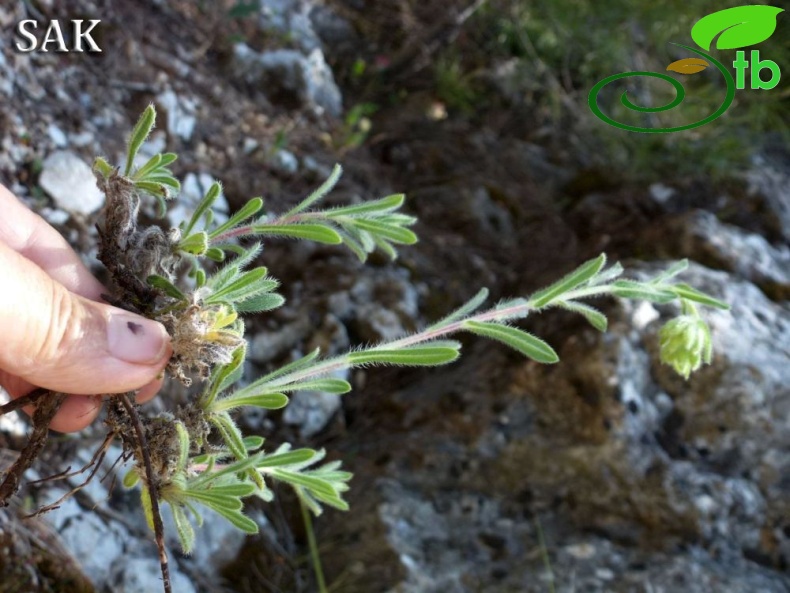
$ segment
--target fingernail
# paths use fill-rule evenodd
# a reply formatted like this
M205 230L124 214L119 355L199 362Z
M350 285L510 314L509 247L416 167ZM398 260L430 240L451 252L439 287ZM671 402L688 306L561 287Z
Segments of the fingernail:
M108 342L110 354L116 358L130 363L151 364L160 361L165 354L169 338L164 326L157 322L136 315L119 313L111 315L108 325Z

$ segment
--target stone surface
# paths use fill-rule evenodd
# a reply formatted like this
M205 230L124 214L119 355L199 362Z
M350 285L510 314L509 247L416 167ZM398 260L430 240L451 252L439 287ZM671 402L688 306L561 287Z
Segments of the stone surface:
M56 151L51 154L43 161L39 184L53 199L58 207L69 212L86 215L94 213L101 207L104 201L104 197L97 187L94 176L90 168L79 156L69 151Z
M329 422L334 415L342 406L342 395L316 391L297 391L293 395L283 414L283 420L288 424L299 426L301 438L309 438L320 432ZM346 368L328 376L345 380L349 379L349 372Z
M166 117L166 126L169 134L177 137L185 141L190 140L194 132L196 121L195 113L198 102L193 98L177 95L171 88L157 95L156 101L163 111Z
M301 106L337 117L342 113L342 96L323 54L320 49L314 49L306 55L296 50L282 49L259 53L254 51L244 43L239 43L234 48L234 68L249 83L261 88L272 101L297 106Z
M132 558L117 562L113 567L112 573L107 585L103 591L115 593L152 593L161 589L162 585L162 578L158 561L153 558ZM189 578L182 573L176 572L171 576L172 590L179 593L195 593L196 589Z

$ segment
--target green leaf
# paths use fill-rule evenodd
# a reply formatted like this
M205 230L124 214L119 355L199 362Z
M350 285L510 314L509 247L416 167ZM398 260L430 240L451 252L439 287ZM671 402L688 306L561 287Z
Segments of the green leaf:
M208 279L208 285L216 290L220 290L226 286L228 282L235 280L239 275L241 270L250 263L260 254L262 247L261 242L257 242L247 248L242 250L240 254L220 269Z
M249 435L244 437L243 441L245 446L248 451L253 451L259 449L264 444L265 440L263 437L256 435Z
M730 308L729 304L706 294L684 283L672 285L670 290L674 291L680 298L700 303L709 306L724 310L729 310Z
M423 345L418 345L395 349L376 349L349 353L346 358L352 366L372 364L389 364L401 366L436 366L449 363L457 359L459 355L460 343L450 340L442 340Z
M107 178L114 172L114 167L107 162L104 158L100 157L96 157L93 164L93 169L97 171Z
M647 283L628 280L618 280L612 284L611 294L622 298L647 300L661 304L669 303L677 298L675 293L670 290L659 288Z
M253 232L257 234L279 236L316 241L320 243L337 245L342 243L342 239L339 234L335 230L323 225L317 224L285 224L283 225L253 225L251 228Z
M321 392L333 394L345 394L352 390L350 383L342 379L330 378L324 378L300 382L291 383L281 387L284 391L308 391Z
M574 301L565 301L557 303L560 307L570 311L578 313L584 316L591 325L596 329L604 333L607 329L608 321L605 315L593 307L586 304Z
M278 308L284 304L285 300L281 295L274 293L266 293L249 298L235 303L234 307L238 313L256 313L268 311Z
M552 364L558 362L559 358L555 351L544 341L524 331L514 327L486 322L467 321L463 323L463 327L472 333L502 342L535 361L547 364Z
M225 444L237 460L246 460L248 458L246 449L243 442L243 437L238 427L229 416L216 408L219 401L215 401L210 410L215 413L209 416L209 421L219 432ZM210 479L214 479L223 473L221 471L212 473Z
M171 504L170 507L183 553L187 555L191 553L195 539L194 529L182 509L178 505Z
M187 297L171 282L167 279L158 275L151 275L146 278L148 284L162 291L168 296L181 300L186 300Z
M256 488L255 485L248 482L239 482L231 484L211 485L210 490L211 494L217 497L239 498L248 496L254 493ZM241 507L234 504L235 508L241 508Z
M125 475L122 481L122 484L125 488L130 489L134 487L139 481L139 476L136 470L132 467Z
M442 327L450 324L469 315L479 308L488 297L489 292L487 288L481 288L476 295L460 307L429 327L426 331Z
M206 487L211 483L219 483L220 480L230 476L234 476L239 473L244 472L254 467L262 458L262 454L258 453L248 457L244 457L233 463L211 472L205 472L196 478L191 479L188 486L190 490ZM212 423L218 422L221 424L228 423L235 428L235 426L226 414L219 414L211 418ZM243 439L238 439L242 449L244 446Z
M359 240L352 236L347 229L343 229L337 231L342 241L342 243L352 251L363 264L366 261L368 252L364 247Z
M275 370L260 378L243 389L256 389L273 381L274 379L294 373L310 366L319 355L320 349L316 348L311 352L304 356Z
M207 210L211 208L221 193L221 184L215 181L210 187L203 198L197 206L187 226L184 231L185 236L189 234L197 223Z
M207 233L204 231L200 231L188 236L181 240L177 248L193 255L201 255L205 254L208 248L209 240Z
M383 251L390 259L391 261L395 261L398 255L396 249L394 248L385 240L379 237L375 237L374 241L377 247Z
M283 218L288 217L303 211L310 207L314 203L321 199L333 189L342 174L342 169L339 165L335 165L330 175L324 183L315 190L305 199L283 215Z
M289 399L285 394L281 393L249 394L238 395L239 391L227 397L218 399L212 404L210 408L212 412L219 412L234 409L241 407L248 406L274 410L284 408L288 403Z
M785 9L770 6L756 5L745 5L721 10L708 15L699 20L692 28L691 35L694 42L705 50L709 50L714 38L721 33L716 43L716 48L720 50L737 49L760 43L771 37L777 27L777 15Z
M132 169L134 161L140 148L150 133L154 126L156 118L156 112L153 105L149 105L144 111L137 123L130 136L128 144L126 165L124 175L128 176Z
M397 209L401 207L405 200L405 194L395 194L377 200L367 201L359 204L331 209L324 214L329 218L335 218L339 216L355 216L367 214L389 212Z
M172 197L166 186L160 183L146 180L139 180L134 183L135 187L155 197L166 199L170 199Z
M365 230L376 236L379 236L395 243L410 245L416 243L418 239L416 234L408 229L371 219L355 219L354 224L360 229Z
M269 455L264 457L256 466L258 469L263 468L270 468L284 466L289 466L299 464L305 464L312 461L316 456L315 450L305 448L278 454Z
M221 262L225 260L225 254L223 250L217 247L213 246L207 249L203 255L209 259L216 262Z
M160 165L162 158L162 154L155 154L141 167L134 172L133 179L143 179L146 175L154 170Z
M556 298L580 286L594 277L602 269L606 262L606 257L604 253L597 257L597 258L590 260L548 287L538 291L530 297L530 305L536 308L540 308L548 304Z
M206 283L206 272L202 269L197 269L195 272L195 282L196 288L202 288Z
M624 271L623 266L618 262L615 263L607 269L600 272L592 279L588 283L589 286L594 286L603 284L620 276Z
M273 468L269 475L275 478L293 485L302 486L315 494L319 493L334 499L337 495L335 490L329 483L322 479L313 477L307 474L303 473L294 472L279 468Z
M239 511L243 508L243 504L239 496L229 496L217 491L219 489L213 487L209 489L201 490L188 489L186 492L187 496L215 510L223 509L230 511Z
M242 531L248 534L254 534L258 533L259 529L256 523L248 517L237 511L232 511L225 509L211 507L219 514L226 518L229 522Z
M236 279L204 299L207 303L212 302L231 301L242 300L245 296L252 296L260 292L269 292L277 287L278 283L273 280L264 280L268 270L264 267L258 267L243 273Z
M655 285L664 283L668 280L681 273L687 269L689 265L688 259L683 259L673 263L673 264L666 270L657 275L655 278L651 279L649 283Z
M176 420L174 423L178 439L179 449L179 458L177 467L180 471L186 469L189 458L190 448L191 448L190 435L182 421Z
M220 235L224 231L235 227L255 214L263 207L263 198L257 197L252 199L248 202L227 220L227 221L216 228L210 234L211 238L214 238Z
M211 380L208 388L201 397L200 401L202 409L207 409L214 401L218 393L226 387L229 377L233 376L237 371L243 371L243 365L246 355L246 342L242 342L242 344L233 351L230 362L226 364L216 367L212 373Z

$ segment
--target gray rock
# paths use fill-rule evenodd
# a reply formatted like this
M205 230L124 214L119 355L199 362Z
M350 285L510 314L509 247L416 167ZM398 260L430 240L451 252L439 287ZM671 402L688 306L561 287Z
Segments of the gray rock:
M742 230L737 227L720 222L713 214L701 210L693 213L683 221L683 230L680 239L684 244L683 250L688 253L704 254L715 258L718 263L743 277L757 282L768 281L779 284L790 285L790 247L786 245L774 247L762 236Z
M650 196L657 202L662 205L668 203L676 193L675 189L662 183L654 183L649 186Z
M129 558L119 559L112 568L111 578L107 580L107 584L104 590L108 593L150 593L162 590L162 580L159 562L155 557L149 558ZM179 593L195 593L196 590L189 578L185 574L172 570L171 575L172 591Z
M284 98L287 102L294 101L319 113L325 112L338 118L342 111L342 95L320 49L314 49L306 55L296 50L282 49L258 53L242 42L234 46L234 67L246 81L263 89L271 99Z
M15 75L14 68L9 65L3 52L0 52L0 92L7 97L12 97L15 83Z
M265 0L261 3L260 22L262 27L267 30L279 32L285 34L303 51L307 53L320 48L320 41L314 29L310 16L313 7L311 2L303 0Z
M356 320L353 327L361 340L366 343L378 343L393 340L404 335L406 331L398 315L394 312L375 303L368 303L357 306L354 312Z
M298 426L302 438L308 438L318 433L327 425L334 415L342 406L341 395L315 391L300 391L293 394L290 401L283 414L283 420L288 424ZM349 376L349 369L343 369L328 375L332 377L347 380Z
M313 328L308 317L301 317L296 320L281 327L275 331L266 331L260 332L248 339L248 359L255 362L262 363L271 361L287 353L301 340L308 336Z
M747 174L750 193L763 195L778 218L784 239L790 243L790 169L787 164L787 158L780 155L756 155L753 159L754 166Z
M563 372L527 363L512 373L513 384L497 384L497 375L506 371L500 358L488 372L475 360L442 377L393 392L391 405L405 409L409 438L402 453L390 452L386 475L375 492L379 500L375 519L386 525L386 537L405 576L390 593L543 592L550 588L605 593L639 593L662 590L677 593L741 593L752 590L788 593L790 577L776 569L790 551L783 528L790 513L788 486L790 427L784 420L790 412L790 308L772 301L751 283L693 264L681 279L732 304L732 312L705 309L714 338L715 361L685 382L657 360L657 331L676 309L626 302L611 316L610 333L581 332L562 346ZM478 403L479 382L490 382L491 404ZM445 412L442 422L424 420L439 407ZM484 420L490 404L497 410L496 422ZM481 428L470 441L461 436L473 426ZM552 571L544 569L543 554L549 554ZM537 513L543 534L538 533L532 513Z
M66 135L61 128L53 123L49 125L47 129L47 133L50 138L55 145L59 148L64 148L67 144L67 139Z
M298 171L299 163L297 157L292 152L285 150L277 150L272 157L270 161L273 168L284 173L290 174L294 174Z
M51 154L43 161L39 184L53 199L58 207L69 212L87 215L96 211L103 205L104 197L97 187L95 178L89 166L77 155L69 151L56 151Z
M177 95L173 90L169 89L157 95L156 101L166 113L167 119L167 127L168 133L172 136L176 136L185 141L187 141L192 137L196 123L196 118L195 114L198 103L196 99Z

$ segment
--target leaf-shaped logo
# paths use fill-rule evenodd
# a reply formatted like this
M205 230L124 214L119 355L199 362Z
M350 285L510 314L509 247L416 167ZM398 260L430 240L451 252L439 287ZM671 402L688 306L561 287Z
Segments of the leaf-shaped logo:
M666 70L675 72L686 75L698 73L705 69L709 64L708 62L700 58L685 58L674 62L667 66Z
M714 38L721 33L716 43L716 48L721 50L736 49L756 44L766 40L773 34L776 28L777 15L785 9L770 6L756 5L747 5L722 10L708 15L699 20L692 28L691 35L694 42L705 50L709 50Z

